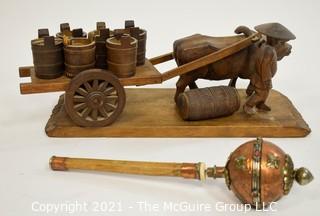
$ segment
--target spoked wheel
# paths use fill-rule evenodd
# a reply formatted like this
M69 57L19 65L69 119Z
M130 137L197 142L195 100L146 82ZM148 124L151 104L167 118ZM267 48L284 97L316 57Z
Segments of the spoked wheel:
M65 96L65 108L67 113L74 123L80 126L91 127L100 127L112 124L122 112L126 101L125 92L117 77L108 71L100 69L90 69L80 73L70 81L69 87L66 91Z

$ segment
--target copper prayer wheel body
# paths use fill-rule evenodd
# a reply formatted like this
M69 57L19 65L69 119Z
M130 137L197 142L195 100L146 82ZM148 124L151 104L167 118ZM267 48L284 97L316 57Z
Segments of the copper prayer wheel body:
M229 174L230 183L229 187L242 202L251 204L258 207L261 207L279 199L284 195L288 193L291 188L294 179L292 176L294 172L293 168L293 164L290 156L285 154L280 148L270 142L264 141L261 139L257 139L246 143L237 148L230 156L226 166Z
M94 40L92 43L89 39L83 38L73 38L69 40L68 39L67 43L64 48L65 63L66 71L66 75L69 77L73 77L82 71L86 70L87 69L94 68L95 64L95 44Z
M230 115L236 111L240 108L240 99L237 91L235 88L226 86L219 86L215 87L211 87L198 89L194 89L185 92L179 95L177 103L181 117L185 120L201 120L213 118Z
M107 51L107 59L108 69L114 73L117 76L121 78L133 76L135 74L136 68L137 48L137 44L138 44L136 39L125 34L120 36L114 37L107 39L106 43Z
M58 77L62 75L64 71L64 65L63 46L63 42L60 38L55 38L52 36L46 36L41 38L35 39L31 41L32 50L35 73L38 78L45 79L53 79Z

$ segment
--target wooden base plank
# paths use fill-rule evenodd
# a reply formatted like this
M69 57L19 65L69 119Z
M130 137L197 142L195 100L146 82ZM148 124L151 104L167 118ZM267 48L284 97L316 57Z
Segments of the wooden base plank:
M255 137L259 136L266 137L303 137L308 135L312 131L302 117L287 97L274 90L271 91L267 102L272 108L272 112L260 112L252 116L245 114L241 109L231 116L208 120L200 121L183 121L180 116L173 100L175 89L170 89L130 88L126 88L127 102L124 111L116 122L109 126L98 128L86 128L76 126L68 117L64 109L64 103L63 96L60 97L59 102L54 109L45 129L48 136L53 137ZM246 101L244 90L239 90L242 104Z

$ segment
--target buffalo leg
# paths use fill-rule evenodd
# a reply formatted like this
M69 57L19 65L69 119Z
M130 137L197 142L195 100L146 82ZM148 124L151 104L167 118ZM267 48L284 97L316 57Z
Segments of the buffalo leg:
M197 89L198 87L195 81L190 83L189 84L189 88L192 89Z
M176 103L177 101L179 94L184 92L186 88L189 84L195 83L196 78L194 78L194 77L187 74L186 75L180 76L180 77L176 84L176 91L174 99Z
M238 77L237 77L230 79L230 81L228 85L228 86L233 87L235 88L236 86L236 84Z
M246 93L248 97L252 95L255 89L251 82L250 82L246 90Z

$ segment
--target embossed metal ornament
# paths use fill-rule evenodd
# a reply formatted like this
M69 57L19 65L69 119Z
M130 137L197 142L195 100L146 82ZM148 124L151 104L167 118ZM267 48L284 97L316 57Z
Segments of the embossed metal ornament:
M280 148L271 143L258 138L258 139L244 143L231 153L228 159L225 167L213 166L215 167L206 168L204 163L176 163L154 162L125 161L113 160L104 160L76 158L58 157L53 156L50 161L50 165L53 170L57 170L64 171L69 169L92 170L96 170L109 172L161 176L172 176L193 179L205 180L207 177L218 178L224 178L227 186L243 203L247 203L255 206L260 209L272 202L279 200L283 196L289 193L295 179L301 185L305 185L312 181L313 177L310 171L305 168L294 169L294 166L291 157L283 152Z
M280 148L273 144L258 137L257 140L250 141L238 147L231 155L224 169L224 170L228 172L228 186L243 203L249 203L260 208L269 204L270 203L279 199L284 195L288 194L292 186L295 178L300 185L307 184L313 180L313 177L310 171L305 168L300 168L295 170L291 157L283 152ZM239 169L239 157L244 158L249 158L246 161L247 170Z

